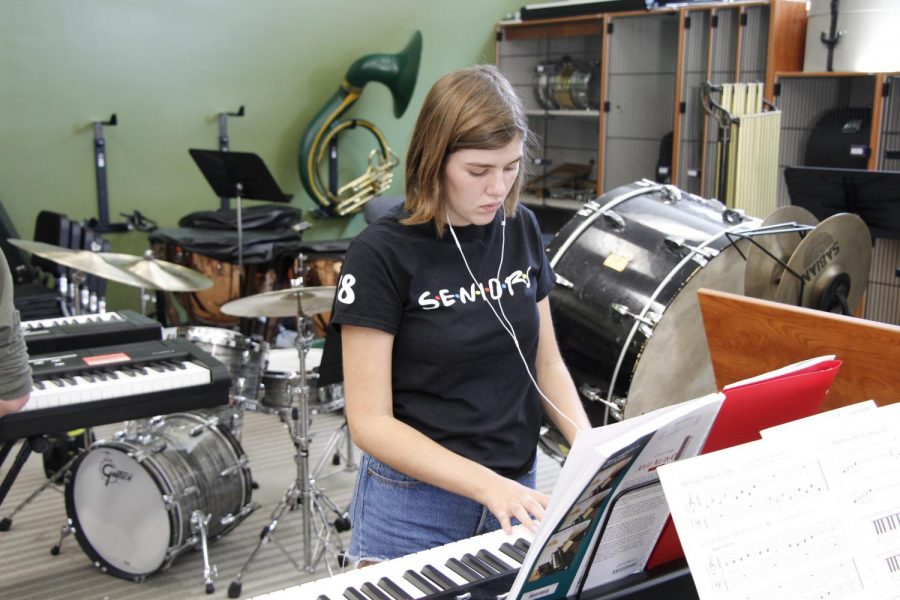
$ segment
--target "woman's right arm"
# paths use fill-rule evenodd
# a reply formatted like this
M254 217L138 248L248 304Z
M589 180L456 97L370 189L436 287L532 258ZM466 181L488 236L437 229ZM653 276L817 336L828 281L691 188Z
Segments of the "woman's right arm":
M394 418L391 383L393 335L374 329L343 324L341 329L344 372L345 408L352 439L357 446L375 458L414 478L481 503L493 513L506 531L511 531L511 519L515 518L528 527L534 525L532 517L542 519L548 500L547 496L495 473L486 467L450 451L408 425Z

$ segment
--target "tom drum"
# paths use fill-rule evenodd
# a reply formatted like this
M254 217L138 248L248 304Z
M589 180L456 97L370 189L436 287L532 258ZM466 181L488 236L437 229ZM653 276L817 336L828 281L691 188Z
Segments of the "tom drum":
M261 401L262 408L277 412L290 407L299 382L299 355L295 348L280 348L269 351L266 370L263 376L263 391ZM322 350L318 348L311 348L307 351L306 362L306 375L309 392L309 409L312 414L337 411L344 407L343 384L339 383L318 386L318 367L321 360Z

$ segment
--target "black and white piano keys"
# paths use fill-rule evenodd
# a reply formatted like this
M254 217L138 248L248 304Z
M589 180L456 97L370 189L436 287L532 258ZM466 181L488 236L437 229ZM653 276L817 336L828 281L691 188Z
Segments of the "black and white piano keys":
M504 589L509 589L530 545L533 534L523 526L516 526L510 536L500 530L366 567L254 597L252 600L404 600L444 597L453 598L455 592L463 592L469 587L497 578L504 577Z
M107 424L127 420L225 405L228 401L230 379L227 367L185 340L152 340L104 347L76 350L32 357L29 362L32 368L33 388L30 400L23 410L0 419L0 443L53 432Z
M21 330L30 355L33 356L71 350L162 339L162 327L160 323L150 318L131 310L32 320L21 322Z
M193 362L177 360L162 360L141 365L127 365L102 367L79 374L64 374L35 377L31 397L22 411L36 410L128 396L197 386L210 383L210 370Z

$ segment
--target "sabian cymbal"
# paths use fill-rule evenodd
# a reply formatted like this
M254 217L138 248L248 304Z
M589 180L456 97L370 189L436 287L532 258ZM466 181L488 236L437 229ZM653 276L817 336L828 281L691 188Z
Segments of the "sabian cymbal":
M173 292L190 292L206 289L213 286L213 281L195 270L173 263L157 259L148 253L140 256L112 253L98 253L104 260L121 269L132 274L149 283L145 288Z
M784 267L809 229L802 226L815 226L820 222L811 212L799 206L789 205L775 210L764 220L759 229L771 233L763 233L753 236L753 243L749 244L745 270L744 291L746 296L769 300L775 299L776 293L784 272Z
M872 257L872 243L868 227L859 216L847 213L840 213L827 218L802 240L788 262L788 269L798 274L800 278L785 272L777 290L775 301L805 307L838 312L840 295L846 299L850 314L855 311L867 287ZM803 282L801 294L801 277Z
M239 317L288 317L300 314L308 316L331 310L335 294L335 286L290 288L262 293L231 301L221 306L221 311L226 314Z
M17 239L8 239L10 243L28 252L69 268L105 279L136 287L150 287L147 281L106 261L96 252L85 250L73 250L41 242Z

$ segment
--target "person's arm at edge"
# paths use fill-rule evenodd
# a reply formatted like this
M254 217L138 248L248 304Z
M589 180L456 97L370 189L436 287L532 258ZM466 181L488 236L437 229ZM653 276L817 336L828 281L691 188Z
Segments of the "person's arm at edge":
M20 411L28 401L30 397L30 393L27 393L23 396L8 400L0 400L0 417Z

